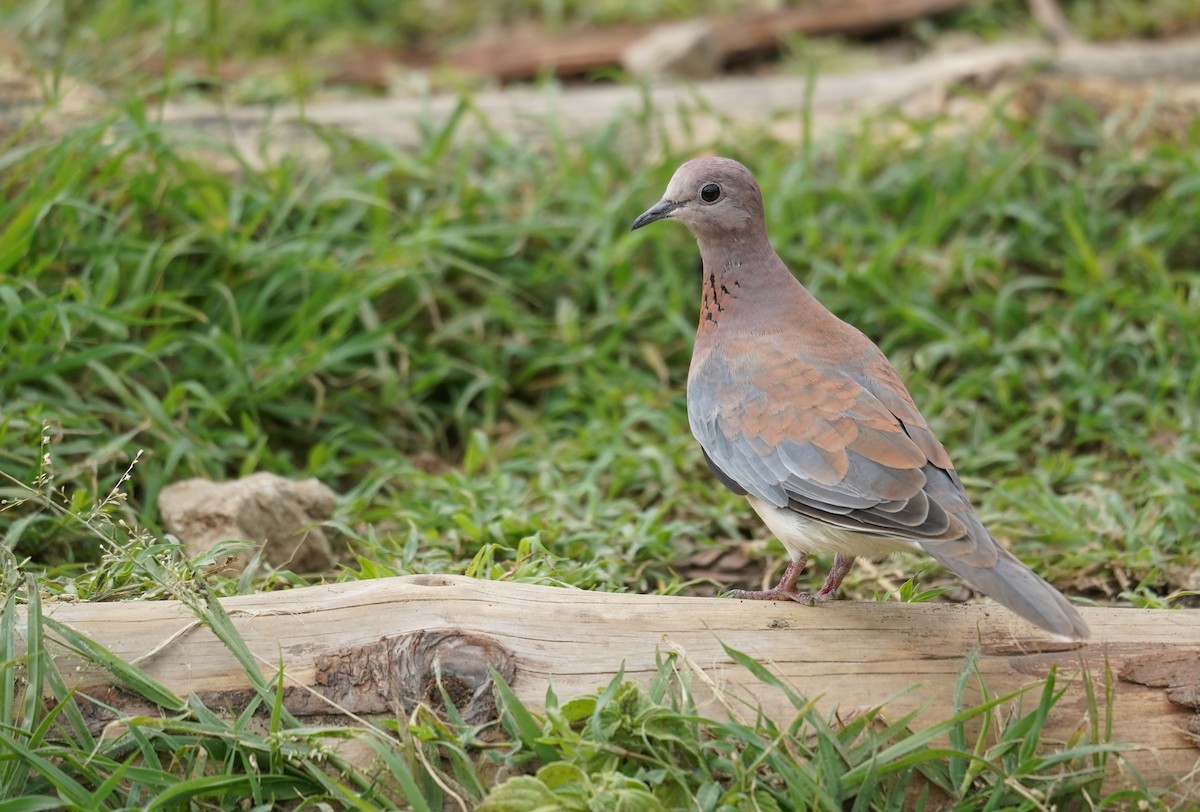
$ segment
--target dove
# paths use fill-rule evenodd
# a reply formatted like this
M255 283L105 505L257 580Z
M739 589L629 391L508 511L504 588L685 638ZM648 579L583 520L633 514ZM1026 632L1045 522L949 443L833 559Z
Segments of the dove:
M674 174L662 199L633 221L631 231L661 220L678 220L690 230L699 246L703 271L700 316L687 385L687 410L690 427L717 481L745 499L789 553L789 563L774 589L729 592L738 599L791 600L810 605L832 600L855 559L905 551L923 551L978 590L1058 638L1074 642L1088 637L1087 623L1061 593L1001 546L981 523L947 453L922 416L896 370L867 335L835 316L815 299L780 259L768 239L762 194L754 176L741 164L728 158L706 157L685 162ZM833 554L835 560L822 587L816 593L801 592L796 585L811 553Z

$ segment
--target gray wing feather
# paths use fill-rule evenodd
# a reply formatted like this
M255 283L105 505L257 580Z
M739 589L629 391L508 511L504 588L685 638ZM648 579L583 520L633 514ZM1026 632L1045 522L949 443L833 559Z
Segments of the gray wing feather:
M861 532L909 537L919 540L937 540L963 528L922 490L934 466L927 464L924 469L894 469L847 450L849 469L836 485L825 485L810 474L815 469L827 480L830 463L812 444L786 440L774 447L759 437L747 437L726 428L722 423L719 406L705 386L689 389L688 410L692 431L703 448L706 460L722 483L735 492L755 496L777 507L788 507L798 513L832 525Z

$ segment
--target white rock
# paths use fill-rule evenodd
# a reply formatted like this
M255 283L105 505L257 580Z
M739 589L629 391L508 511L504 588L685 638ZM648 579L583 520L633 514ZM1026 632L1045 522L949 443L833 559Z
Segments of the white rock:
M257 473L239 480L220 482L198 479L183 480L165 487L158 496L159 513L164 528L179 538L190 555L195 556L203 553L219 542L234 540L250 541L262 545L264 560L273 567L287 569L301 574L326 571L335 563L328 539L318 524L332 516L337 494L315 478L295 481L270 473ZM229 567L244 569L249 556L243 555Z
M703 20L659 27L646 36L627 47L622 55L622 64L630 74L643 77L670 75L692 78L705 78L716 74L721 64L721 58L713 26Z

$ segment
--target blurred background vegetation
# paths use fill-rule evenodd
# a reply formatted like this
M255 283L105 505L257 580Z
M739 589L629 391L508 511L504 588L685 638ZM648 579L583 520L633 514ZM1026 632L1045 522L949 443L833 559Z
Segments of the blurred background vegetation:
M531 30L556 34L603 29L618 25L707 17L726 18L806 3L802 0L610 0L600 2L507 0L479 3L462 0L352 0L296 0L284 3L256 0L242 2L158 0L16 0L0 6L0 24L56 71L77 76L122 95L173 94L198 86L210 92L216 83L242 100L295 100L341 74L355 73L374 60L391 58L432 70L433 83L462 84L463 76L447 77L436 69L441 57L484 36ZM1062 10L1080 38L1096 41L1135 37L1167 37L1194 33L1200 26L1200 0L1062 0ZM1025 0L977 0L959 9L899 26L872 38L920 50L948 32L988 40L1038 34ZM810 63L814 54L830 48L798 37L788 40L782 65ZM858 50L851 40L835 50Z
M104 61L112 73L131 66L119 63L169 51L182 55L289 56L301 59L342 49L373 45L437 51L484 31L533 24L557 32L645 22L712 16L730 17L750 12L804 4L804 0L607 0L601 2L506 0L490 3L430 0L414 2L301 0L286 3L252 0L240 3L205 2L181 3L174 0L36 0L11 4L5 24L39 44L43 52L63 55L67 68ZM1065 0L1060 4L1078 35L1089 40L1176 35L1197 30L1200 7L1198 0ZM1025 0L983 0L916 26L969 32L991 37L1034 32Z

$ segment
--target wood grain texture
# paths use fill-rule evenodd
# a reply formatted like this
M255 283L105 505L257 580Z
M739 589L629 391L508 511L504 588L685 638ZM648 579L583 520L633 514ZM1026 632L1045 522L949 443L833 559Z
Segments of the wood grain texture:
M917 725L950 716L954 678L972 646L981 646L979 668L993 696L1037 683L1055 665L1068 690L1049 720L1048 741L1064 741L1089 725L1081 675L1085 665L1101 691L1107 662L1115 684L1114 739L1136 745L1127 758L1149 784L1185 793L1196 791L1200 752L1195 743L1197 686L1200 682L1200 612L1124 609L1083 609L1094 636L1084 647L1056 643L1000 607L986 603L963 605L842 601L814 608L782 603L604 593L444 576L412 576L338 584L226 599L222 603L267 675L283 663L290 686L287 704L297 715L331 715L329 700L366 717L388 715L432 693L429 663L440 658L457 703L487 715L486 663L494 663L526 704L539 708L549 683L563 700L604 686L623 664L627 677L645 684L653 677L657 653L677 652L704 675L692 680L702 713L722 719L732 710L748 720L758 702L781 723L793 714L786 699L730 660L721 643L759 659L798 691L845 716L885 703L890 718L923 706ZM95 604L49 603L46 613L88 635L177 691L232 700L250 687L244 673L220 641L178 602L128 602ZM84 693L120 702L105 673L61 649L55 657L65 677Z

